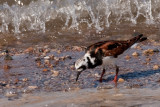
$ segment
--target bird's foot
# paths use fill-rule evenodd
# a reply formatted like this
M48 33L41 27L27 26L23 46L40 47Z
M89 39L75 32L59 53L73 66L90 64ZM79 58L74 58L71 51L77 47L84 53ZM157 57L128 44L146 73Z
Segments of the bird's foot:
M103 79L101 78L100 77L99 82L102 83Z

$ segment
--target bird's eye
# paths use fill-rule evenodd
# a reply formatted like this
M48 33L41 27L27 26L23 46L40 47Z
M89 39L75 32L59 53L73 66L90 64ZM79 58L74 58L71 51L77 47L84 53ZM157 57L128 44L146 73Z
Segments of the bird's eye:
M85 59L82 60L85 61Z

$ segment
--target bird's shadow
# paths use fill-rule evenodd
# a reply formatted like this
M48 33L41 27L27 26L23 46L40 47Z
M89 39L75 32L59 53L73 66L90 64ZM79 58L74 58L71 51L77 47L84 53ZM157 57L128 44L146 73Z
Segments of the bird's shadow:
M121 74L117 77L119 78L123 78L124 80L133 79L137 79L150 76L156 74L156 73L160 73L160 69L156 70L153 70L141 71L130 72L125 74ZM106 79L103 80L103 82L108 82L113 80L114 79L114 75L113 75L111 76L110 76Z

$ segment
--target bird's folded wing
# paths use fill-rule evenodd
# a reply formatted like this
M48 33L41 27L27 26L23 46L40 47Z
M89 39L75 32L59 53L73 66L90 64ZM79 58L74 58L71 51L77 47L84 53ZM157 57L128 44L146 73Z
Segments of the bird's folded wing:
M99 49L101 49L103 53L104 57L107 56L111 56L116 57L121 54L130 47L130 46L127 41L110 41L112 42L108 42L100 46Z

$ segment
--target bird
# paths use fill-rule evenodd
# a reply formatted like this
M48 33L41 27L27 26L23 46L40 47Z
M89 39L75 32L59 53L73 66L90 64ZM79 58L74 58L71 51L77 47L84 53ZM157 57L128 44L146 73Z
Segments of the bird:
M101 74L100 77L99 82L102 82L103 78L104 73L105 75L106 69L109 65L113 65L116 69L115 70L115 76L113 81L116 83L117 83L117 80L119 71L119 67L116 63L117 59L119 59L124 52L136 46L141 42L146 40L147 38L148 37L144 37L143 34L136 32L133 35L135 36L128 40L122 40L118 41L114 40L102 41L95 43L91 45L86 48L84 56L79 59L75 62L75 68L78 72L77 73L76 81L77 81L81 73L87 69L92 69L98 66L102 66L103 69Z

